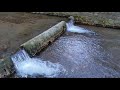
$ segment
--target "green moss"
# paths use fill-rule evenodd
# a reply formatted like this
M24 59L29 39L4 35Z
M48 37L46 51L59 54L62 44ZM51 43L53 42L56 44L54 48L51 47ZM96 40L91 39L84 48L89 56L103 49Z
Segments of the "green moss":
M79 22L84 24L88 23L87 18L83 16L74 16L75 20L75 22Z
M46 13L45 11L45 14L57 16L67 17L72 16L76 17L75 18L75 22L82 23L82 24L95 25L99 25L105 27L109 26L110 27L114 27L112 28L116 27L120 27L120 21L118 19L120 18L116 19L117 18L114 19L113 20L111 16L111 18L109 18L109 14L105 14L104 16L104 14L100 16L98 12L94 13L96 12L92 13L94 12L80 12L82 13L78 12L71 12L73 13L69 12L48 12ZM112 17L114 18L114 16Z
M114 26L114 20L110 19L102 18L104 19L98 19L98 23L100 24L104 27L110 26Z
M14 65L11 59L9 58L11 57L8 57L0 60L0 78L6 77L9 76L14 73Z
M78 22L80 22L84 24L93 25L97 25L98 24L104 27L109 26L114 26L114 20L110 19L102 18L93 17L89 18L82 16L75 16L75 20Z

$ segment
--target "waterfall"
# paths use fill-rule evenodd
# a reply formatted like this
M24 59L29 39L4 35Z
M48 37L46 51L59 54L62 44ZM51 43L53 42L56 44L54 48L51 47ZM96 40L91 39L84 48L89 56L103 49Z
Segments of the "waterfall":
M65 70L62 65L61 65L58 63L54 63L47 61L43 61L42 59L38 58L30 58L26 51L25 50L22 50L18 51L15 55L14 54L11 58L15 66L16 72L18 76L23 77L29 77L27 76L35 77L41 75L39 76L48 77L56 77L62 73L66 72L65 71Z
M70 20L67 24L66 22L67 28L68 33L69 32L82 33L95 33L93 31L89 30L86 29L81 27L77 26L74 25L74 16L73 18L71 15Z

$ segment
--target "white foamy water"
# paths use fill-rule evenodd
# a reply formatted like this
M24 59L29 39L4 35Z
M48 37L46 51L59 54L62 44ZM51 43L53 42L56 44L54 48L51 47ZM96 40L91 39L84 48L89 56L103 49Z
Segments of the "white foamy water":
M34 77L40 75L40 76L49 77L56 77L62 73L65 73L66 70L63 68L63 66L58 63L53 63L48 61L44 61L39 58L30 58L29 55L24 51L26 50L20 50L20 51L16 53L16 54L11 57L12 60L15 66L16 71L18 76L25 77L31 76Z
M81 27L77 26L74 25L74 22L75 21L71 20L66 24L67 26L67 31L71 32L82 33L94 33L92 31L85 29Z

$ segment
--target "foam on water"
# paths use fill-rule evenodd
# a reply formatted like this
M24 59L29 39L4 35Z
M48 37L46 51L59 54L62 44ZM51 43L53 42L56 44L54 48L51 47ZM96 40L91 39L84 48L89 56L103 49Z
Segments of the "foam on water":
M93 33L93 32L84 28L77 26L74 25L74 21L72 19L66 24L67 26L67 31L71 32L82 33Z
M25 77L31 76L34 77L40 75L40 76L49 77L56 77L62 73L66 72L65 71L65 70L62 65L61 65L58 63L53 63L48 61L44 61L39 58L30 58L29 55L24 51L26 50L20 50L20 51L16 53L16 54L11 57L12 60L15 66L16 71L18 76Z

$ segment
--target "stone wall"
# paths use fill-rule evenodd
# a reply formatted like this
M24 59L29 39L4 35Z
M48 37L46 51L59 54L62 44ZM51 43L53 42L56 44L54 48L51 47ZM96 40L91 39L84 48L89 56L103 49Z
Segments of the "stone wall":
M75 22L77 23L91 25L99 26L106 27L116 28L120 28L120 12L32 12L34 13L41 14L52 15L56 16L65 17L74 16L75 18Z

